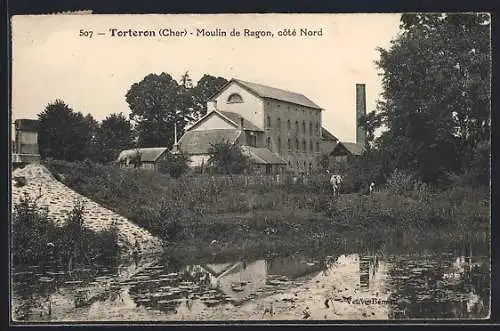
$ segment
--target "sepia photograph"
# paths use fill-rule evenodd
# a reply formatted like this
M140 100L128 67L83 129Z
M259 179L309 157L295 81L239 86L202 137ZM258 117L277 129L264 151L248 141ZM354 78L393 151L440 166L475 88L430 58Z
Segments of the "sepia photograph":
M9 310L11 324L159 323L282 321L337 323L341 321L483 321L491 318L491 14L483 12L268 14L93 14L85 11L43 15L15 15L11 17L10 191L9 248Z

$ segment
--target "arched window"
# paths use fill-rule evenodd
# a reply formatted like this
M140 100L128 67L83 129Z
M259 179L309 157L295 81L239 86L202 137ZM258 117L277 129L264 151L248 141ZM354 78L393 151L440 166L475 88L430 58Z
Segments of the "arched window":
M313 129L312 122L310 122L309 125L309 133L312 137L313 133Z
M272 127L271 118L269 114L267 117L267 127L270 128Z
M267 148L271 150L272 150L271 147L271 138L269 137L267 137Z
M242 97L238 94L236 93L232 93L228 98L227 102L230 103L242 103L243 101Z
M281 130L281 120L279 117L277 120L277 129L280 130Z
M290 130L291 130L291 123L289 119L287 122L287 129Z
M303 134L307 133L306 132L306 125L304 120L302 123Z
M279 136L277 139L277 144L278 152L281 152L281 139Z
M299 151L300 149L299 144L299 140L296 140L296 150Z
M287 142L288 146L288 150L291 151L292 147L291 145L291 141L289 138Z
M303 140L302 147L303 151L306 151L306 142L307 141Z

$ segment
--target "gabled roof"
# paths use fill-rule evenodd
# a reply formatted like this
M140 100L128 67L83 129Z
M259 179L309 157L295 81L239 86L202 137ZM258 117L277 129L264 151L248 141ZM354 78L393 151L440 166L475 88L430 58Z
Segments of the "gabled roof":
M227 141L232 144L234 143L241 134L241 130L237 129L213 129L211 130L188 131L182 136L178 143L179 149L183 152L189 154L207 154L211 144L218 143L218 142Z
M132 151L138 150L140 152L141 156L141 162L156 162L160 156L161 156L169 149L166 147L155 147L151 148L142 148L125 150L120 152L120 156L125 153Z
M365 149L363 145L355 143L347 142L339 142L332 152L331 154L333 155L337 152L339 152L342 148L346 150L349 154L358 156L362 154Z
M237 113L222 111L214 109L199 119L197 121L187 128L187 131L191 130L199 125L206 119L211 116L216 115L218 116L231 125L235 128L239 129L241 125L241 119L243 118L244 121L243 126L243 130L260 131L264 131Z
M331 140L338 141L338 138L336 137L327 130L327 129L323 127L321 128L322 132L322 137L320 137L324 140Z
M210 99L212 99L216 96L228 86L232 83L236 83L254 94L262 98L274 99L304 106L316 109L323 109L308 98L302 94L297 93L268 86L255 83L248 82L233 78L217 93Z
M239 127L241 124L241 119L243 119L243 129L245 130L258 131L264 131L264 130L258 127L251 122L244 118L239 114L233 112L221 111L217 111L222 114L228 118L235 123Z
M249 157L253 163L258 164L286 164L288 163L284 160L277 154L264 147L254 147L245 145L241 147L243 153Z

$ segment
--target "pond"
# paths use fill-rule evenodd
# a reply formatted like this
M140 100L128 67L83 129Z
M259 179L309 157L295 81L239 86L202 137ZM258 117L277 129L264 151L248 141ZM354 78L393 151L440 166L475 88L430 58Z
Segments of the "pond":
M490 261L488 255L469 249L465 251L405 253L395 254L376 252L333 252L329 255L313 256L295 255L256 259L194 264L181 262L166 256L154 257L120 265L74 270L70 275L57 269L48 271L36 266L12 272L12 316L15 321L48 321L52 322L73 321L158 321L207 320L361 320L365 319L384 320L417 319L480 319L489 317L490 305Z

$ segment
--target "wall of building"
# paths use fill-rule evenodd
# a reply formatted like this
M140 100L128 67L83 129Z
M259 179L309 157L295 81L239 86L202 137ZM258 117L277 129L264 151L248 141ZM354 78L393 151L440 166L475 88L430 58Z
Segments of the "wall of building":
M216 99L216 106L218 110L233 112L239 114L243 117L251 122L258 127L263 128L264 124L263 108L264 108L263 102L261 99L235 83L231 83ZM239 94L244 101L240 103L234 103L228 102L228 97L234 93Z
M202 164L207 165L207 163L210 157L208 154L200 154L198 155L191 155L189 158L191 162L189 164L190 167L198 167L202 165Z
M22 154L39 154L38 147L38 132L20 131L16 131L16 138L15 145L16 147L14 152Z
M218 115L214 113L214 114L210 115L201 123L192 129L191 131L202 131L216 129L232 129L236 128Z
M264 102L265 134L264 140L266 146L268 141L271 143L270 149L278 154L289 163L288 170L295 172L307 172L316 170L319 166L318 162L321 154L321 110L288 103L283 101L266 99Z

